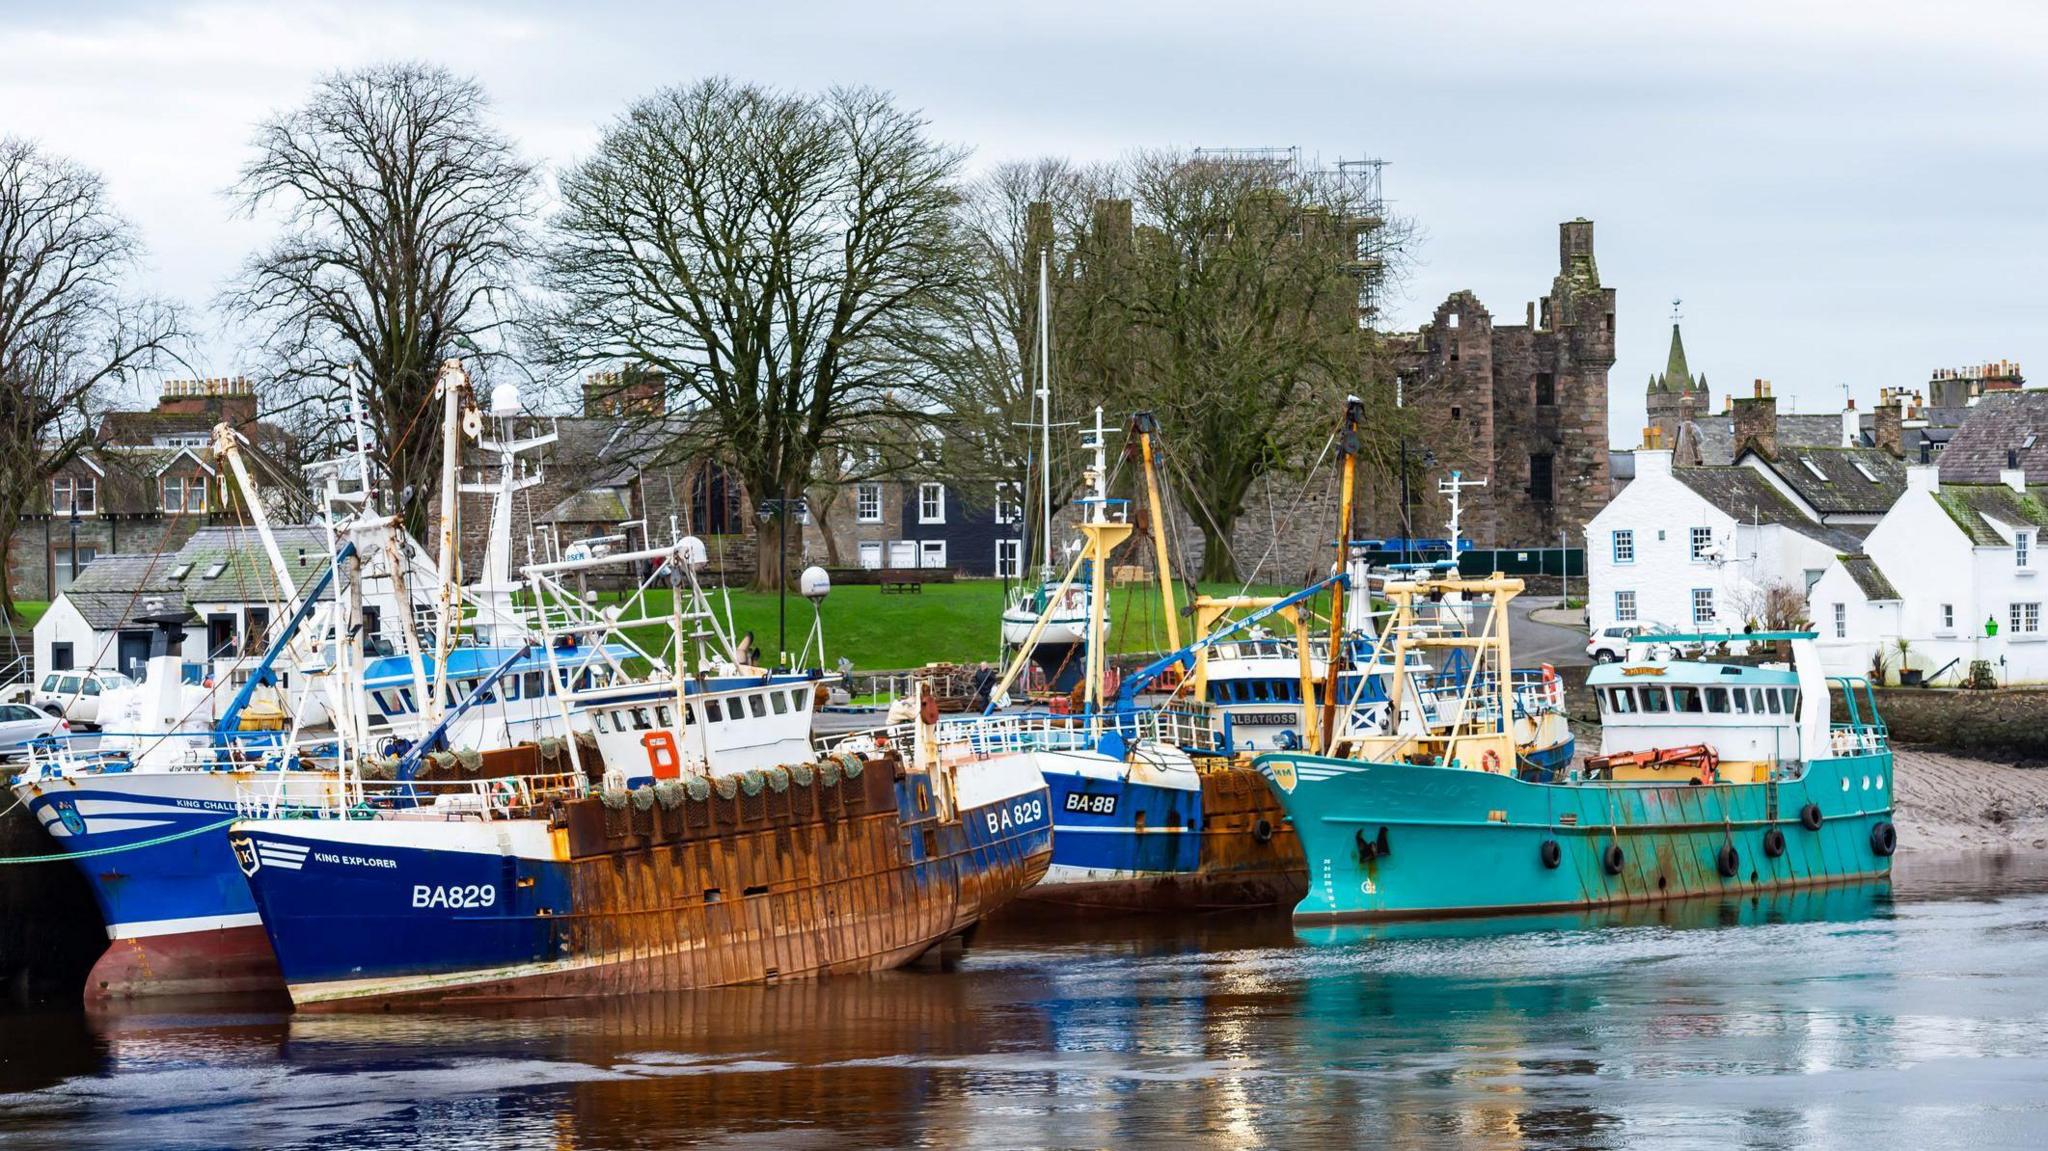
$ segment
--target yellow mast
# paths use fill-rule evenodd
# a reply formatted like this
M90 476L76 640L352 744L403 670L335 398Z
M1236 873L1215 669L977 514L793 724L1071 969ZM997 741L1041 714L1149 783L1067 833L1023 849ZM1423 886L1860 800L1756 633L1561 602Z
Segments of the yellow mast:
M1137 435L1147 491L1150 533L1155 553L1157 573L1164 615L1168 650L1175 651L1181 647L1171 565L1165 535L1164 518L1155 469L1152 436L1157 430L1157 422L1153 414L1148 411L1136 413L1131 425Z
M1359 448L1358 427L1364 404L1357 396L1348 396L1336 447L1342 462L1337 541L1337 575L1348 574L1355 488L1356 460ZM1330 744L1333 734L1340 676L1344 665L1345 615L1345 580L1333 582L1324 690L1320 718L1311 735L1311 752Z

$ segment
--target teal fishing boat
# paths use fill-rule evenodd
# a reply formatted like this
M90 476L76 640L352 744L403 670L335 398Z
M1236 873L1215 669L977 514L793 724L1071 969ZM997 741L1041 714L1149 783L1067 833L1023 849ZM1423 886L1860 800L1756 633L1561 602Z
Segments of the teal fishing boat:
M1892 823L1893 756L1867 681L1823 675L1811 632L1641 636L1625 661L1594 668L1588 679L1603 718L1600 753L1563 769L1518 758L1504 603L1521 584L1496 576L1488 580L1426 580L1388 587L1398 618L1388 634L1394 660L1439 641L1407 625L1413 604L1451 585L1496 602L1484 627L1462 641L1475 655L1471 671L1452 695L1392 700L1399 723L1382 732L1344 736L1321 755L1277 751L1256 760L1300 835L1309 870L1309 892L1294 912L1298 921L1372 920L1578 908L1879 878L1888 875L1897 835ZM1833 693L1839 693L1847 722L1830 719ZM1682 652L1737 652L1707 660Z

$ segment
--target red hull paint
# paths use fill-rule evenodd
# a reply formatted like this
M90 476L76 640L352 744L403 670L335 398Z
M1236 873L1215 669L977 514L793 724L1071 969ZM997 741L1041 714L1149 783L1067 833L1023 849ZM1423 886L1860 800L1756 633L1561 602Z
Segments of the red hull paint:
M284 994L285 985L267 934L259 924L241 927L113 940L87 977L86 1000L92 1002L163 996L270 993Z

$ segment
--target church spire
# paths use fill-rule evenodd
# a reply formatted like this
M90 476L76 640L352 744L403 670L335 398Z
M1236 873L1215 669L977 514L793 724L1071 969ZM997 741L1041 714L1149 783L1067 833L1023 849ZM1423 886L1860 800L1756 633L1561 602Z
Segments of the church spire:
M1673 321L1671 342L1664 379L1665 386L1671 390L1682 392L1693 390L1696 385L1689 371L1678 322Z

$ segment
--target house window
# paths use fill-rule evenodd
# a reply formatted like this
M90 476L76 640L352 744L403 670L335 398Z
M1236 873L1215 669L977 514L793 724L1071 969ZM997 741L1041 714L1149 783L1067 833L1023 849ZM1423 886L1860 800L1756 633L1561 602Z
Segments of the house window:
M1712 546L1712 530L1708 527L1692 527L1690 531L1690 559L1696 562L1703 562L1709 560Z
M878 523L882 521L882 491L880 483L861 483L856 486L856 520L861 523Z
M944 524L944 485L937 483L924 483L919 485L919 523L924 524Z
M1940 628L1945 632L1953 632L1955 625L1955 609L1953 603L1942 603L1939 608Z
M1612 550L1613 562L1617 564L1629 564L1635 561L1634 539L1632 530L1625 529L1612 532Z
M1833 605L1834 634L1836 639L1846 639L1846 604L1838 602Z
M2009 630L2012 635L2034 635L2040 633L2040 601L2030 602L2014 602L2009 605Z
M2014 542L2015 567L2024 571L2031 568L2031 554L2032 532L2024 530L2015 531Z
M96 546L80 544L76 550L76 565L73 567L73 550L67 546L56 546L52 551L53 578L52 583L53 590L60 591L69 586L75 575L82 573L96 558Z
M1002 525L1016 524L1021 519L1022 503L1020 485L1014 482L1001 482L996 485L995 494L995 523Z
M1614 594L1614 615L1617 623L1629 623L1637 620L1636 591L1630 590L1617 590Z
M89 476L75 477L58 477L52 481L52 514L60 516L68 516L72 514L89 515L96 513L96 480Z
M1022 540L995 540L995 575L1000 578L1019 578L1022 573Z
M74 650L72 642L52 642L50 656L50 671L65 671L72 670L74 666Z
M1545 372L1536 374L1535 381L1535 403L1539 406L1552 406L1556 403L1555 396L1554 377L1552 373Z
M919 568L942 569L947 566L946 542L942 540L924 540L919 543Z
M1694 588L1691 593L1692 613L1692 622L1696 625L1712 624L1715 616L1712 588Z
M1530 471L1529 493L1533 501L1541 503L1551 502L1554 498L1553 473L1553 457L1548 453L1531 454L1529 463Z
M859 561L861 568L869 570L879 570L883 565L883 545L879 542L864 542L859 545Z
M205 480L196 476L191 478L167 476L160 480L161 509L168 515L205 512L207 503L207 492Z

